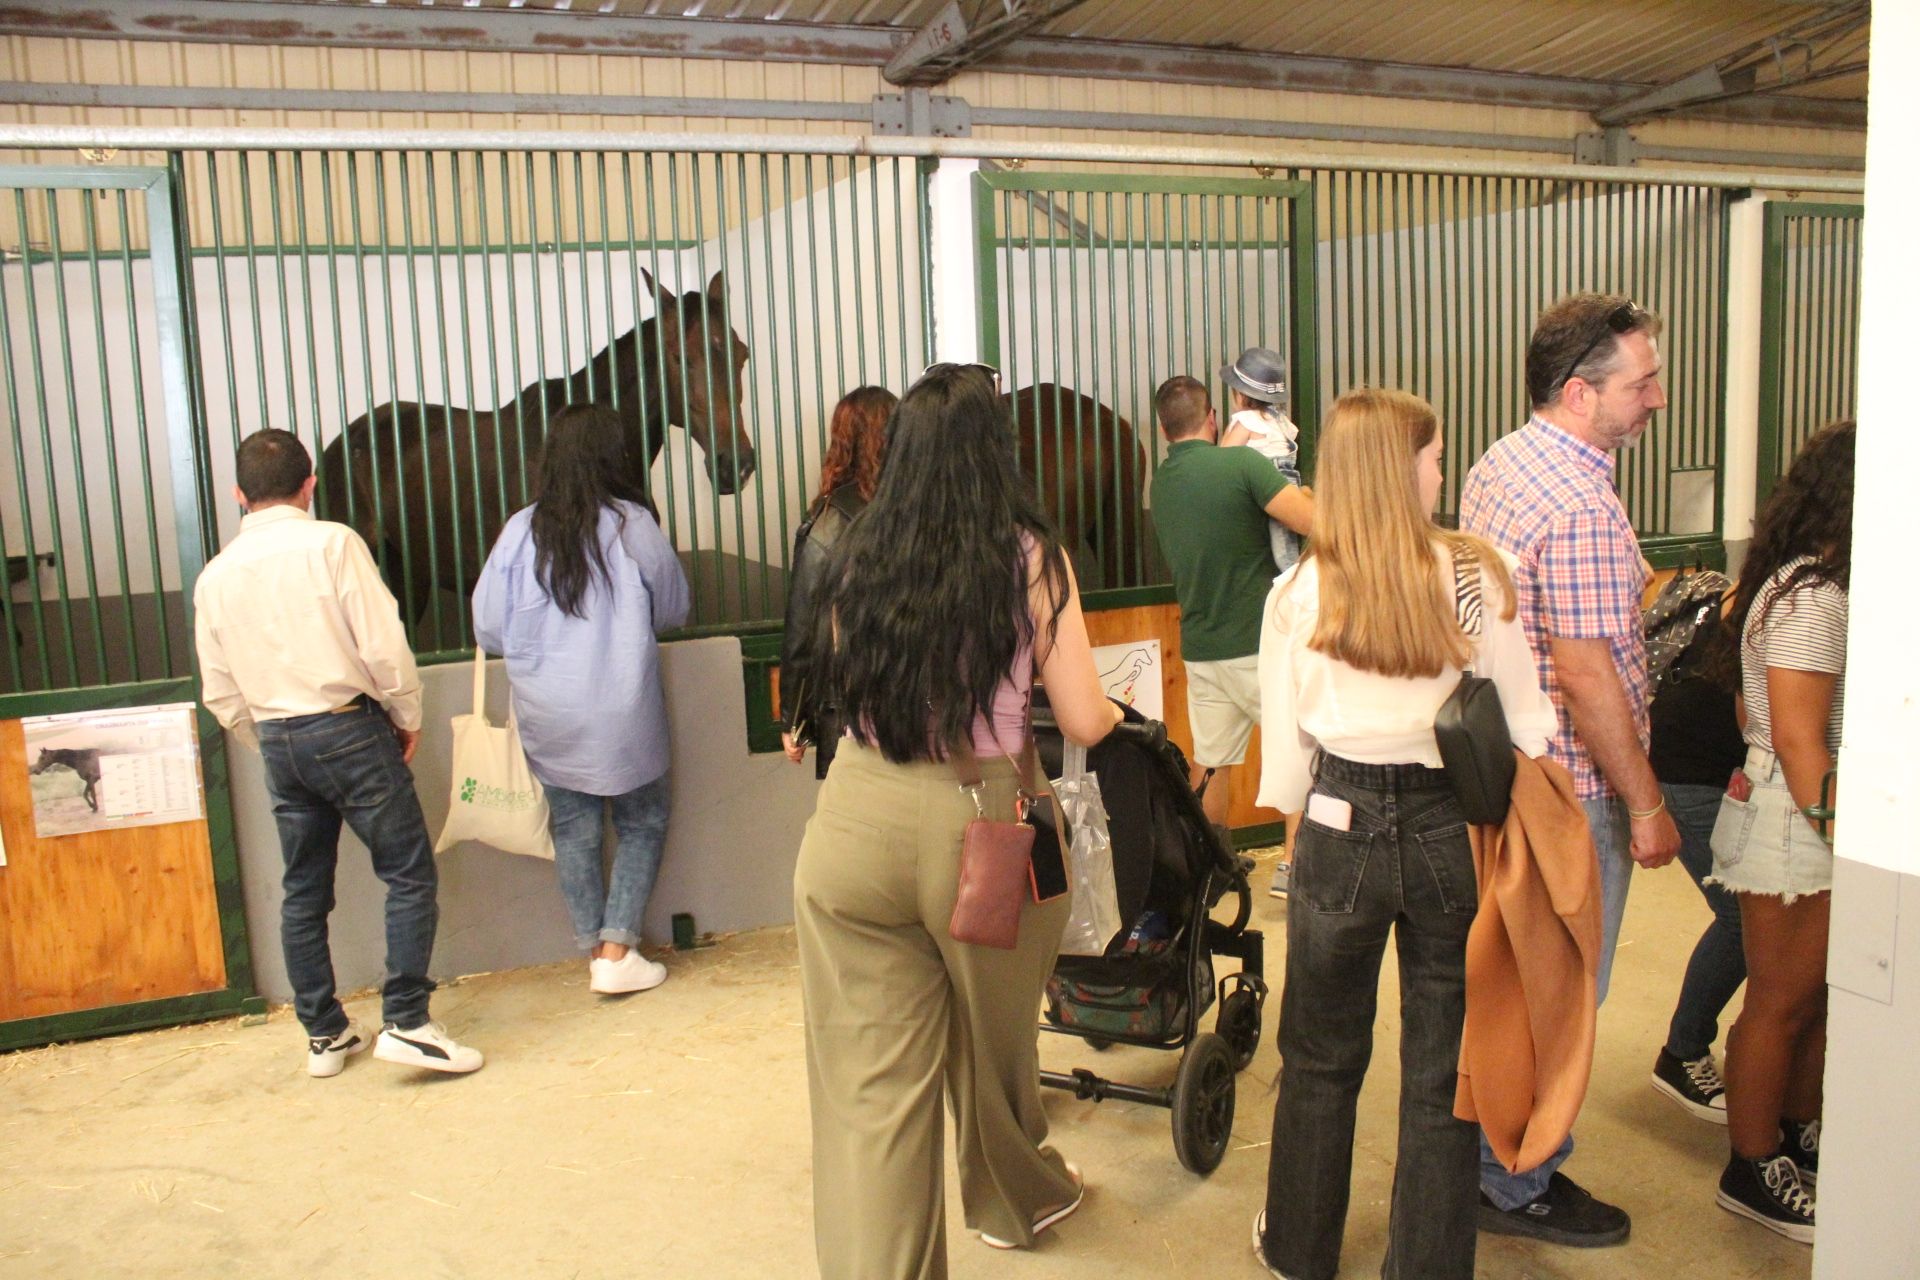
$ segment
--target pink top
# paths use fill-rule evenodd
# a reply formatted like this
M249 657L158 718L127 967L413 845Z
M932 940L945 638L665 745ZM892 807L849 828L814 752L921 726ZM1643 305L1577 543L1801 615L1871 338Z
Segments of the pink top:
M1033 648L1030 642L1021 645L1015 653L1011 669L996 688L991 707L991 717L984 713L976 715L972 728L972 741L977 758L984 760L1006 756L1017 756L1021 749L1028 701L1033 681Z

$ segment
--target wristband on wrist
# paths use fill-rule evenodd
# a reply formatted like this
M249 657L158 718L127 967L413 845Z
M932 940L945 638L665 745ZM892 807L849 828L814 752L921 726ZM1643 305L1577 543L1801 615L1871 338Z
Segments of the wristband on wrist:
M1634 809L1629 806L1628 811L1631 820L1645 820L1655 817L1666 809L1666 802L1663 796L1659 804L1649 809L1643 811Z

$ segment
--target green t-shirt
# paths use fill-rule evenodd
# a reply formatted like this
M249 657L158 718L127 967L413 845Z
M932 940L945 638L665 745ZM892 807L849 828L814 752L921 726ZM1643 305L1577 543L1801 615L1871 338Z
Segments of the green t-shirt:
M1258 652L1262 607L1276 572L1269 539L1266 506L1290 483L1265 456L1247 447L1222 448L1206 440L1192 439L1173 444L1153 480L1151 513L1162 551L1171 569L1181 613L1182 656L1189 661L1214 661L1244 657Z

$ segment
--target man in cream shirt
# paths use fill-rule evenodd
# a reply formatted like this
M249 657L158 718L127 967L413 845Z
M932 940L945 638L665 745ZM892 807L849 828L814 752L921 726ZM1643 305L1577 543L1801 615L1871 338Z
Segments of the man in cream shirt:
M196 642L205 704L225 728L261 751L285 863L282 944L296 1012L308 1036L308 1072L317 1078L338 1075L348 1057L372 1046L380 1059L445 1072L472 1072L484 1064L480 1052L456 1043L428 1018L429 964L437 923L437 869L408 764L419 740L422 689L396 606L362 538L344 525L316 520L310 513L315 483L310 455L295 435L270 427L247 437L236 454L236 498L247 512L237 538L205 567L194 588ZM373 868L386 885L387 974L382 989L384 1026L376 1040L348 1017L337 998L328 935L342 821L370 848Z

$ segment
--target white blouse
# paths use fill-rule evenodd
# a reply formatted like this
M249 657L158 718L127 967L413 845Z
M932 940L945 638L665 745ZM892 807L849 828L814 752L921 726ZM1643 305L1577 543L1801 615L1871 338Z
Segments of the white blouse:
M1289 814L1302 811L1311 785L1311 762L1316 749L1360 763L1442 765L1432 728L1436 714L1458 683L1460 671L1450 667L1433 677L1390 677L1363 671L1309 648L1319 615L1318 564L1311 557L1278 577L1265 605L1259 660L1262 713L1262 769L1257 803ZM1494 680L1515 746L1529 757L1542 755L1556 726L1555 710L1538 682L1534 658L1518 617L1501 619L1507 605L1495 583L1485 582L1483 633L1476 645L1475 675ZM1436 543L1442 583L1450 588L1454 574L1448 549ZM1515 559L1500 551L1511 571Z

